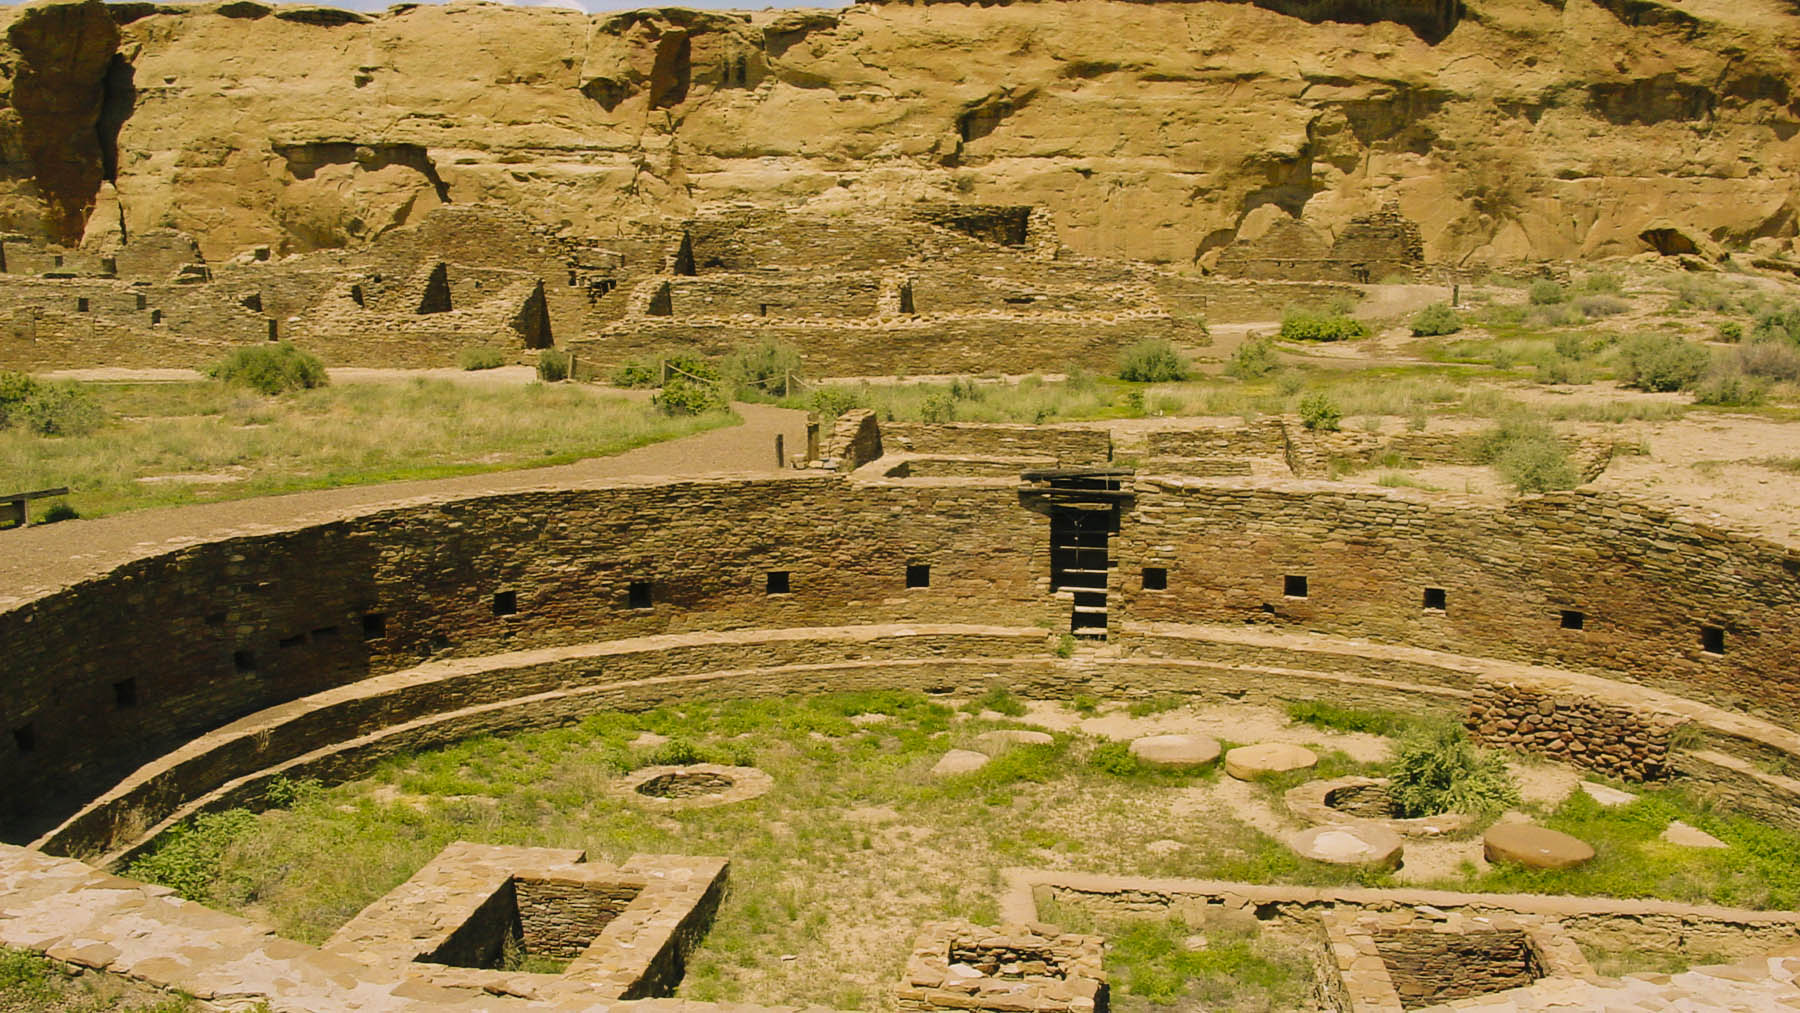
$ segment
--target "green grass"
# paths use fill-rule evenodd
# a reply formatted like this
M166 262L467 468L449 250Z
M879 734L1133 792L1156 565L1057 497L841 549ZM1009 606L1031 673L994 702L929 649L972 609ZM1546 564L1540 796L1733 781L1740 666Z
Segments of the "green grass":
M1108 941L1104 962L1110 980L1112 1007L1122 1013L1135 1013L1162 1008L1214 1010L1291 1010L1309 1006L1312 973L1305 944L1245 915L1215 917L1192 927L1181 918L1095 916L1076 904L1051 902L1041 905L1040 916L1069 930L1103 935Z
M1482 890L1656 898L1762 909L1793 909L1800 900L1800 835L1745 818L1711 811L1676 789L1665 789L1623 806L1607 809L1579 790L1545 816L1543 825L1579 838L1595 847L1595 859L1569 870L1529 870L1515 865L1499 865L1474 884ZM1722 851L1685 848L1660 841L1659 834L1678 818L1730 844Z
M947 748L972 748L977 734L1015 722L977 718L918 693L882 692L675 706L637 714L604 713L567 728L468 741L447 749L390 760L362 782L293 794L291 808L257 815L250 829L223 842L215 873L186 893L225 910L251 910L290 937L317 943L455 840L585 849L593 861L620 861L635 853L722 855L732 860L731 888L713 928L692 960L680 994L692 998L891 1007L890 990L921 922L946 916L993 923L1001 869L1020 865L1136 874L1247 876L1319 885L1359 882L1351 872L1298 859L1279 842L1237 821L1224 806L1204 817L1170 820L1169 792L1215 781L1218 771L1109 773L1090 764L1098 739L1060 732L1052 746L1014 746L974 773L940 780L927 772ZM738 805L668 812L643 808L615 791L614 780L654 751L630 745L645 730L706 750L729 750L771 774L776 784L770 794ZM1175 855L1150 851L1146 845L1166 838L1182 845Z
M89 972L73 973L61 965L33 953L0 947L0 1013L189 1013L198 1009L192 998L163 992L119 978Z
M731 886L712 929L693 957L679 995L693 999L892 1009L891 990L921 923L946 917L994 923L1003 869L1016 867L1321 886L1394 886L1392 875L1311 862L1243 821L1213 786L1223 784L1218 764L1186 772L1143 768L1123 743L1059 731L1050 746L1015 746L972 773L941 779L928 772L948 748L973 748L981 732L1020 725L915 692L882 691L668 706L640 713L605 712L565 728L469 740L449 748L389 759L363 780L327 789L295 784L278 794L286 809L229 815L169 836L131 874L158 874L195 900L258 917L291 938L318 943L454 841L584 849L593 861L619 862L636 853L720 855L731 859ZM1455 889L1641 896L1789 908L1800 898L1800 835L1705 811L1666 790L1621 810L1600 810L1581 792L1539 819L1595 843L1599 856L1586 867L1555 874L1502 868L1434 884ZM1121 984L1136 973L1132 994L1153 1005L1228 1002L1272 1009L1291 984L1279 955L1234 929L1170 924L1158 929L1109 929ZM615 785L622 773L648 763L692 758L752 764L771 774L775 786L762 798L715 808L662 811L638 805ZM1311 703L1291 705L1290 717L1325 730L1394 734L1418 724L1412 715ZM1279 812L1282 792L1305 780L1388 771L1316 743L1317 768L1257 782L1252 790ZM1682 818L1734 844L1725 852L1678 852L1653 840L1669 818ZM1207 957L1165 944L1191 930L1208 936ZM993 714L1021 702L1000 690L972 707ZM647 731L667 739L656 745L633 745ZM1177 797L1196 807L1172 813ZM1249 991L1230 993L1225 978Z
M443 381L416 380L396 383L344 384L267 398L213 382L163 384L83 385L102 405L111 420L88 436L42 437L15 430L0 431L0 472L17 488L70 487L70 502L84 518L140 508L253 497L310 489L451 476L559 464L610 454L728 424L733 418L720 412L694 418L668 418L646 406L581 390L536 385L513 388L467 387ZM180 476L217 476L227 481L196 483L179 481Z

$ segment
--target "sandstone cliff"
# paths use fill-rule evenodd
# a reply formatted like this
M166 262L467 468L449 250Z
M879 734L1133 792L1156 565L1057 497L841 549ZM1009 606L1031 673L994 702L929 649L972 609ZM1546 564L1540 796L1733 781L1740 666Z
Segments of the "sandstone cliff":
M1047 207L1065 244L1079 253L1208 266L1247 224L1264 233L1277 212L1300 217L1329 241L1353 217L1392 201L1420 227L1428 259L1461 264L1640 253L1644 226L1663 219L1727 245L1793 237L1800 182L1800 6L1780 0L1207 0L1181 3L1033 0L995 5L876 3L835 11L720 13L659 9L603 16L475 3L396 7L381 15L233 0L201 5L50 3L0 13L0 227L59 241L171 226L195 234L213 260L261 243L286 252L360 243L444 203L503 202L571 234L601 236L723 199L819 208L932 198Z

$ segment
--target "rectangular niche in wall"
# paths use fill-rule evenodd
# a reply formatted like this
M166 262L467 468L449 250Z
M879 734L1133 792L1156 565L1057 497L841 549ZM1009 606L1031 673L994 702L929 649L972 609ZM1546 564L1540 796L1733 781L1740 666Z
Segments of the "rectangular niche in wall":
M363 614L362 621L362 627L365 639L379 639L386 636L386 618L384 613L372 612Z
M635 609L648 609L652 607L652 585L650 581L634 581L629 584L628 591L628 607Z
M242 673L254 671L256 666L254 653L248 650L238 650L233 653L233 663L236 671Z
M516 614L518 610L517 603L517 595L515 591L508 590L494 593L492 601L492 610L494 615L503 616Z
M1560 628L1571 630L1583 630L1585 625L1585 613L1575 610L1562 610L1560 614Z
M25 753L33 752L36 748L36 741L34 728L30 723L14 729L12 734L15 745L20 753Z
M1701 628L1701 641L1703 653L1717 655L1723 655L1725 651L1725 632L1723 628L1704 624Z
M766 575L766 593L770 595L790 594L790 573L786 571L769 571Z
M1447 593L1445 589L1439 588L1425 588L1423 594L1423 607L1428 610L1437 611L1445 611L1447 607Z
M138 702L137 690L134 678L128 678L113 683L115 705L117 709L128 709L136 706Z
M1163 567L1145 567L1142 571L1142 587L1147 590L1167 590L1167 570Z
M909 564L906 569L906 587L911 588L921 588L928 587L930 583L930 566L926 564Z
M1294 598L1308 598L1308 578L1303 575L1285 575L1283 579L1284 596Z

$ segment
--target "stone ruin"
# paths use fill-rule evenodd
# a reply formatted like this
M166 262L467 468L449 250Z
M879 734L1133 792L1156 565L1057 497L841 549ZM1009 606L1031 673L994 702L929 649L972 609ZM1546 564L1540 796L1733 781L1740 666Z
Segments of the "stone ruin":
M972 1010L999 1013L1107 1013L1108 988L1103 967L1103 941L1099 936L1064 933L1052 926L1034 923L987 928L964 921L933 922L923 927L895 995L900 1009L909 1013L938 1013L949 1010Z
M1213 270L1228 277L1268 280L1327 280L1368 284L1395 278L1420 281L1426 266L1422 236L1418 224L1403 215L1396 204L1390 203L1376 211L1356 216L1330 241L1309 224L1270 208L1269 221L1257 232L1226 245L1219 253Z

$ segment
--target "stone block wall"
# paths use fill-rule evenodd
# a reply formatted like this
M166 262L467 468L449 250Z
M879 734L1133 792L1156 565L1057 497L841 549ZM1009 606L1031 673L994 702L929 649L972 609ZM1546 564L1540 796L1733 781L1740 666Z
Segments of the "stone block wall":
M1594 699L1543 690L1526 685L1486 683L1478 687L1464 723L1480 742L1543 755L1632 781L1661 780L1670 775L1670 736L1682 720L1672 714L1661 720L1641 710L1610 705Z
M926 487L857 485L798 476L774 481L702 482L527 493L391 510L281 533L207 543L129 563L109 576L0 612L0 678L9 688L0 711L0 734L0 769L20 790L6 793L7 818L55 813L195 733L279 702L435 657L472 656L543 646L689 630L834 625L849 615L863 621L1057 622L1059 605L1049 593L1048 519L1018 508L1014 492L951 480ZM769 596L764 578L772 569L789 572L793 594ZM931 587L906 588L909 564L931 565ZM135 678L135 705L118 707L114 683ZM633 607L631 586L649 584L650 607Z
M1800 672L1790 645L1800 639L1800 552L1744 537L1602 493L1580 491L1519 498L1497 508L1442 495L1427 497L1400 490L1356 490L1320 483L1140 477L1111 549L1115 565L1109 610L1128 621L1267 625L1609 674L1792 724L1800 723ZM1145 590L1139 575L1148 566L1165 571L1167 589ZM1304 579L1303 594L1291 594L1287 577Z
M1108 987L1103 966L1103 940L1097 936L1066 933L1044 924L984 927L965 922L938 922L923 926L896 994L897 1006L906 1013L939 1013L951 1010L991 1011L995 1013L1105 1013L1108 1007Z
M1063 466L1100 465L1109 462L1113 456L1111 434L1104 428L1054 427L1000 424L958 423L936 424L925 423L881 422L883 446L888 452L943 456L960 455L998 457L1050 457Z
M643 893L642 884L628 881L595 881L515 876L512 883L523 942L528 952L552 957L573 958L586 949L615 918Z

